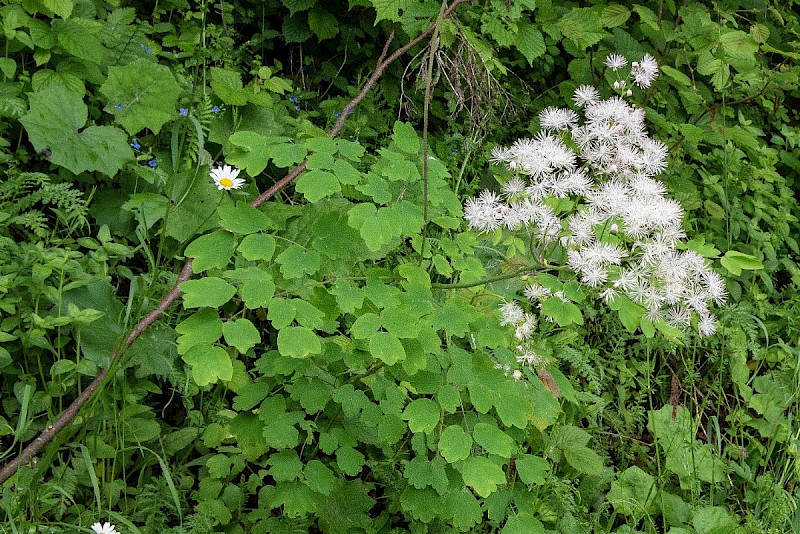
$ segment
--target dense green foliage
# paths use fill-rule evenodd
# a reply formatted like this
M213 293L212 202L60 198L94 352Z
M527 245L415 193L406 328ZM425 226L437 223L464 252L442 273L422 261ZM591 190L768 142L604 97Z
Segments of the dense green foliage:
M467 0L446 17L432 0L244 0L226 1L4 0L0 9L5 54L0 60L0 156L4 164L0 203L0 467L22 451L106 367L109 377L73 421L1 487L0 532L87 532L94 521L111 521L121 533L440 532L669 532L673 534L800 532L800 409L800 249L800 19L797 2L571 3L525 0ZM731 294L714 337L658 332L637 316L586 297L568 271L553 271L546 281L569 296L536 341L548 364L515 380L502 371L514 358L514 328L500 325L498 305L515 297L534 270L520 240L502 233L482 235L466 230L461 206L473 193L507 179L507 171L489 162L491 148L537 132L539 110L568 102L578 85L608 86L611 75L602 63L608 52L657 58L662 73L648 90L636 90L653 136L670 147L669 167L660 177L685 210L688 247L712 261ZM434 25L434 33L386 69L334 138L327 133L372 73L391 34L389 54ZM184 297L124 351L125 336L170 291L186 258L192 259L192 278L179 285ZM237 166L248 181L242 189L220 191L207 176L215 161ZM249 203L304 160L307 171L257 208Z

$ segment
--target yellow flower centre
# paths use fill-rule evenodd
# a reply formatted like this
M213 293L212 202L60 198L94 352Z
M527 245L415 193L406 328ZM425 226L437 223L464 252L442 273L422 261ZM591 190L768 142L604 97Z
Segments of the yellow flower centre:
M232 187L234 183L233 180L227 177L220 178L219 183L219 184L226 188L228 188Z

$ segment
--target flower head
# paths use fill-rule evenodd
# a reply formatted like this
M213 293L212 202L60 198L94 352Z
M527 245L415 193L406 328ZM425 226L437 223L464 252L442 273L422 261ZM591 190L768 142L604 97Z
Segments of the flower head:
M238 177L240 170L228 165L224 165L221 167L216 167L210 170L210 176L219 190L239 189L245 184L245 180Z
M623 67L628 63L626 58L619 54L613 53L608 55L605 61L605 65L615 71Z
M211 112L217 114L215 113L219 113L221 110L219 106L216 105L212 107Z
M180 108L179 111L180 116L182 116L184 117L188 116L188 109L186 108Z
M156 168L157 166L157 161L156 159L152 159L147 162L148 166L152 168Z
M113 525L108 522L101 524L98 522L91 525L91 529L97 534L119 534L114 525Z

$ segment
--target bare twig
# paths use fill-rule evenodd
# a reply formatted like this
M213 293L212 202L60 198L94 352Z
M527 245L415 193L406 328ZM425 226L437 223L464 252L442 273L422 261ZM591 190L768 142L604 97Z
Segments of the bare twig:
M178 285L190 278L192 271L192 260L187 258L173 287L159 303L157 309L145 315L133 329L127 338L121 351L112 353L111 362L108 369L101 370L97 376L57 418L53 423L48 426L14 458L0 469L0 485L15 474L19 467L28 463L48 443L62 430L73 421L82 407L100 387L107 378L109 369L113 368L121 356L135 341L148 328L183 294ZM341 115L328 134L333 137L340 132L344 125L349 112L365 97L389 65L435 31L439 18L427 30L405 45L386 57L395 32L391 33L377 62L376 68L357 96L346 105ZM251 206L256 207L271 198L279 191L292 182L306 170L307 160L303 162L251 202ZM444 17L449 16L456 7L469 0L454 0L444 11Z

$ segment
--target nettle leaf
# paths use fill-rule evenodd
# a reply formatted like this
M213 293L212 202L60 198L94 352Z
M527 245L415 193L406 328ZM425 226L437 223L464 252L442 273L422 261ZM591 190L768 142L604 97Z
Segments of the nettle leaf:
M333 194L342 191L339 182L335 174L322 170L311 170L304 173L297 179L295 187L298 192L302 193L309 202L315 203L324 198Z
M487 458L483 457L470 457L465 460L462 469L462 477L465 484L473 488L478 495L482 497L487 497L496 491L497 486L506 484L506 477L502 468Z
M223 268L227 266L233 254L234 248L236 244L234 236L227 232L218 231L213 233L200 236L187 246L185 252L186 256L193 258L192 269L194 273L200 273L212 268Z
M72 0L43 0L43 4L47 9L51 10L55 14L64 19L69 18L73 10L73 4Z
M210 68L211 80L211 88L224 104L240 106L248 103L250 92L244 90L240 74L239 72L216 67Z
M405 350L399 339L392 333L382 332L376 332L370 336L369 347L370 353L375 357L381 360L388 365L393 365L399 361L405 360L406 356Z
M51 26L57 37L59 44L71 55L95 63L101 63L106 50L97 36L102 29L102 25L98 21L82 18L73 18L71 19L57 19L52 21Z
M223 335L227 344L235 347L240 353L244 354L262 340L261 339L259 332L250 320L245 318L242 318L223 323Z
M594 451L587 447L571 447L564 450L564 456L569 464L579 472L589 475L596 476L602 474L604 462L602 458Z
M320 268L320 254L312 250L308 250L297 244L292 244L283 252L274 259L281 266L280 270L284 277L288 279L297 278L313 274Z
M183 359L192 369L192 376L195 382L200 387L215 383L220 380L225 381L231 380L233 373L233 369L231 358L223 348L217 346L203 345L194 345L183 355Z
M533 64L533 60L541 56L545 53L546 49L544 38L540 30L532 24L528 23L520 23L518 33L513 43L517 48L525 57L529 64Z
M419 137L411 124L398 121L396 121L394 125L394 131L392 137L392 139L400 150L408 154L417 155L420 149L421 145Z
M250 234L243 239L236 250L241 253L244 258L251 261L258 260L269 261L273 256L276 246L276 242L274 236L263 234Z
M183 298L184 308L190 308L207 307L218 308L230 300L236 292L236 288L224 280L217 277L207 277L199 280L189 280L181 283L179 287L184 294Z
M451 425L444 430L439 438L438 447L439 452L448 463L453 463L464 460L470 456L473 442L473 438L468 434L459 426L455 425Z
M166 66L142 58L122 67L109 67L107 80L100 88L100 92L109 100L103 111L113 114L116 120L131 136L146 128L158 134L164 124L176 118L177 102L181 89L175 80L171 70Z
M29 95L30 109L26 115L19 119L27 131L29 140L37 151L50 153L49 160L53 163L66 168L76 175L86 171L98 171L108 176L114 176L125 163L134 159L134 155L128 141L128 136L120 129L110 126L91 126L79 131L87 123L88 109L81 96L58 85L52 85L43 90Z
M629 18L631 14L630 10L624 6L616 4L607 5L603 10L600 17L603 24L606 28L611 28L623 25Z
M764 268L763 263L754 256L732 250L728 250L720 260L721 265L727 269L732 274L736 276L741 275L742 270L759 270Z
M412 432L419 432L432 433L438 425L441 416L439 406L433 400L426 398L420 398L411 402L405 409L402 414L402 418L409 421L409 427Z
M473 429L474 440L488 452L506 458L510 458L514 447L514 440L495 425L486 423L477 423Z
M237 202L235 206L230 204L218 207L218 213L220 217L220 225L224 228L234 233L243 235L252 234L265 230L270 229L274 226L266 214L246 202Z
M573 8L560 18L558 25L563 35L574 43L577 48L583 50L597 43L609 34L602 29L601 17L598 16L594 9L588 8Z
M322 350L320 339L314 331L306 327L287 327L283 328L279 331L277 339L278 349L281 355L294 358L304 358L311 355L317 354L321 354Z
M310 29L317 37L319 41L321 41L335 37L339 32L339 22L337 18L328 11L316 5L308 14L308 24Z

